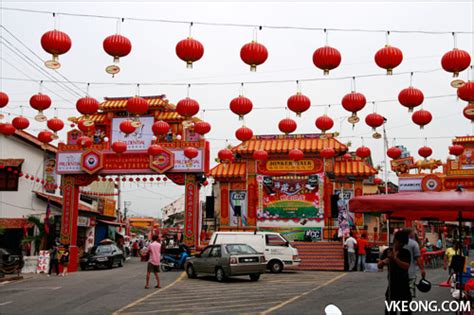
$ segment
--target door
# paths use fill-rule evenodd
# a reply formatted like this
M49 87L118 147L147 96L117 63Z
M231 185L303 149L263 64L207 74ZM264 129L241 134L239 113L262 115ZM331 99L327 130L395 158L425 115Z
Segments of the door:
M211 251L213 246L208 246L201 252L200 257L196 257L193 264L196 273L205 273L207 272L206 269L207 262L209 258L209 255Z
M289 249L287 241L280 236L281 235L275 233L275 234L265 234L266 239L265 256L268 262L273 258L277 258L281 260L292 260L292 255Z
M208 268L208 273L214 273L216 269L217 266L221 266L221 261L220 261L222 256L221 247L221 245L214 245L210 253L210 255L208 259L208 263L207 265L209 269Z

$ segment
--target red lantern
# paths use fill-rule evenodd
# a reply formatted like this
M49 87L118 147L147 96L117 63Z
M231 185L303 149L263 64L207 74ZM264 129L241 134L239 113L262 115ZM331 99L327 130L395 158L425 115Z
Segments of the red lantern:
M209 123L202 121L198 121L200 122L195 123L194 127L194 131L202 136L203 136L208 133L209 133L211 129L211 125Z
M368 126L373 127L371 128L375 131L377 127L380 127L384 122L384 118L382 115L375 113L371 113L366 116L365 121Z
M460 145L454 145L449 147L449 154L456 156L457 156L461 155L464 151L464 146Z
M225 163L230 162L232 161L234 157L232 151L228 149L221 149L218 153L218 157L220 161Z
M335 155L335 150L332 148L325 148L320 151L320 156L325 159L329 159L334 157Z
M466 106L463 110L463 115L472 122L474 123L474 104Z
M41 45L43 49L47 52L52 55L52 60L45 61L45 66L51 69L58 69L61 65L58 60L58 56L64 54L69 51L72 45L71 39L66 33L56 30L45 32L41 38Z
M233 113L239 116L239 120L242 120L244 115L248 114L252 110L253 106L251 100L241 95L240 96L233 99L230 103L230 108Z
M321 130L323 134L334 126L334 122L333 119L326 115L325 115L318 117L315 122L316 127Z
M52 102L50 97L47 95L39 93L40 94L33 95L30 99L29 101L32 108L38 111L38 115L34 117L36 120L42 122L46 120L46 116L43 115L43 111L49 108L50 107Z
M431 122L432 118L432 116L430 112L426 110L421 109L413 113L412 117L412 121L416 124L420 126L420 129L423 129L425 125L426 125Z
M387 150L387 156L391 158L392 159L397 159L401 156L402 152L402 150L400 148L396 147L392 147Z
M454 49L444 54L442 58L441 63L442 67L445 71L453 73L453 77L457 77L460 72L468 68L471 62L471 58L468 52L455 48Z
M342 105L344 109L352 113L352 115L349 121L352 123L357 123L359 120L357 116L357 112L363 109L366 104L366 100L365 96L361 93L359 93L354 91L350 93L345 95L342 100Z
M352 160L352 155L349 153L345 153L343 156L343 160L347 161Z
M90 138L86 136L82 136L77 139L77 144L81 146L83 149L88 148L92 146L92 142L91 138Z
M311 102L309 98L301 93L302 92L298 92L298 93L288 98L287 103L288 108L292 111L295 112L298 117L300 117L302 112L303 112L307 111L310 107L311 106Z
M285 118L280 121L278 126L280 131L286 134L287 135L290 133L294 132L296 130L297 126L296 122L292 119L288 118Z
M422 104L424 100L424 96L422 91L416 88L410 86L410 87L406 88L399 92L398 99L401 105L407 107L409 112L412 112L414 107L416 107Z
M155 136L157 137L166 135L169 131L170 129L170 125L166 122L161 120L156 122L152 125L152 130Z
M0 123L0 133L6 136L10 136L14 134L15 134L16 129L15 128L12 124L8 123Z
M375 177L373 181L375 185L379 185L383 183L381 182L383 182L381 178Z
M55 133L56 133L64 128L64 122L60 119L56 117L52 118L47 121L47 127L53 131Z
M371 155L371 151L368 147L362 146L356 150L356 155L360 158L365 159L363 158L367 158Z
M263 150L255 150L253 154L253 159L260 162L264 162L268 160L268 152Z
M289 158L294 161L299 161L303 159L304 157L304 152L298 149L293 149L289 151Z
M249 128L244 126L236 130L235 135L237 139L243 142L250 140L253 136L253 131Z
M268 52L265 46L255 41L251 41L253 42L246 44L242 47L240 52L240 56L244 63L250 65L250 70L255 73L256 67L264 63L268 57Z
M432 155L432 150L431 148L427 146L425 146L421 147L418 151L418 154L422 157L426 159L427 158Z
M124 153L127 149L127 144L125 142L121 141L116 141L112 143L112 149L115 153L120 154Z
M341 61L341 56L340 52L336 49L327 45L317 49L313 54L313 62L315 66L324 71L324 75L328 75L330 70L332 70L336 68L340 65Z
M21 130L28 128L30 124L28 119L22 116L17 116L19 117L15 117L12 121L12 124L16 129Z
M197 61L202 58L204 52L204 48L202 44L198 41L190 37L180 41L176 46L176 53L178 57L182 60L186 62L187 68L193 68L193 62Z
M161 146L156 144L152 144L148 149L148 155L154 156L158 155L163 152L163 150Z
M197 157L199 153L199 152L196 148L192 147L188 147L184 149L184 155L189 159L193 159Z
M7 94L3 92L0 92L0 108L1 108L5 107L8 103L9 102L9 98Z
M95 130L95 126L93 122L88 120L80 119L77 124L78 129L84 133L89 133Z
M394 68L401 64L403 59L403 55L402 51L398 48L388 45L378 51L375 55L375 61L378 66L387 70L387 75L392 75Z
M47 144L53 141L53 133L47 130L42 130L44 131L39 132L38 137L37 135L38 140L45 144Z
M465 101L470 102L474 102L474 81L470 81L466 82L461 86L457 89L457 94L459 98Z
M131 52L132 46L130 40L124 36L117 34L106 37L103 43L103 48L107 54L113 57L114 65L111 65L106 68L106 72L114 75L120 71L120 67L116 65L119 61L119 58L127 56Z
M90 115L94 114L98 111L100 103L95 99L87 96L87 97L80 98L76 103L76 107L77 111L83 115Z
M122 132L125 134L130 134L134 132L135 132L136 128L133 124L132 121L128 120L125 120L121 122L119 126L121 132Z
M199 112L199 103L195 100L188 97L187 98L180 100L176 106L176 110L178 114L188 119L195 115Z
M127 101L126 107L128 112L135 115L142 115L146 113L148 111L149 105L147 100L143 98L136 96L138 97L129 98Z

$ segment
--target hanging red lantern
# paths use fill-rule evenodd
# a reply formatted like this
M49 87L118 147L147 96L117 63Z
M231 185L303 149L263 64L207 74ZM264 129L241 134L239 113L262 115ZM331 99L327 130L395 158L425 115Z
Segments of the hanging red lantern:
M352 160L352 155L349 153L345 153L342 158L343 158L344 161L347 161Z
M240 56L243 62L249 65L252 72L256 71L257 66L263 64L267 60L268 56L268 52L265 46L255 41L246 44L242 47L240 52Z
M135 132L136 128L133 124L133 122L129 120L125 120L121 122L119 126L121 132L125 134L130 134L134 132Z
M58 134L56 133L64 128L64 122L60 119L56 117L52 118L47 121L47 127L51 130L56 134Z
M455 48L454 49L444 54L441 60L442 67L445 71L453 73L453 77L458 77L459 73L460 72L468 68L471 62L471 58L468 52Z
M464 151L464 146L460 145L454 145L449 147L449 154L456 156L460 156Z
M66 53L71 49L72 43L70 37L65 33L58 30L53 30L47 32L42 35L41 40L41 45L43 49L47 52L52 55L52 60L45 61L45 66L51 69L58 69L61 65L58 60L58 56Z
M320 151L320 156L324 159L329 159L334 157L335 155L335 150L332 148L325 148Z
M233 113L239 116L239 120L242 120L244 115L248 114L252 110L253 106L251 100L241 95L240 96L233 99L230 103L230 108Z
M234 157L232 151L228 149L221 149L218 153L218 157L221 162L227 163L233 161Z
M324 71L324 75L328 75L330 70L332 70L336 68L340 65L341 61L341 56L340 52L336 49L327 45L317 49L313 54L313 62L315 66Z
M32 96L29 101L31 107L36 110L38 111L38 115L34 116L37 121L43 122L47 120L47 118L43 113L44 110L48 109L51 105L52 102L50 97L49 96L44 94L39 93L37 94Z
M84 149L91 147L93 143L91 138L86 136L82 136L77 139L77 144L81 146Z
M288 109L296 113L297 116L300 117L302 113L306 111L310 108L311 104L311 102L309 98L301 93L302 92L296 92L298 93L288 98L287 103Z
M391 158L392 159L397 159L401 156L402 152L402 150L400 148L396 147L392 147L387 150L387 156Z
M296 122L292 119L288 118L285 118L280 121L278 126L280 131L287 135L295 131L297 127L297 126Z
M121 141L116 141L112 143L112 149L115 153L120 154L124 153L127 149L127 144L125 142Z
M413 108L418 106L422 104L424 100L424 96L422 91L418 89L411 86L407 88L406 88L399 92L398 99L401 105L407 107L409 112L413 112Z
M202 136L210 132L211 128L211 126L209 123L202 121L200 121L194 124L194 131Z
M26 117L22 116L17 116L19 117L15 117L12 121L12 124L16 129L21 130L28 128L30 124L29 120Z
M44 131L39 132L38 137L37 135L38 140L42 142L43 144L47 144L53 141L53 133L47 130L42 130Z
M77 124L78 129L84 133L90 133L94 131L95 130L95 126L93 122L88 120L87 120L82 119L78 121Z
M156 144L151 144L153 145L150 145L147 151L148 153L148 155L155 156L161 154L163 151L162 147L160 145Z
M190 37L180 41L176 46L176 53L178 57L182 60L186 62L187 68L193 68L193 62L197 61L201 59L204 53L204 48L202 44L198 41Z
M418 151L418 154L422 157L426 159L427 158L432 155L432 150L431 148L427 146L425 146L421 147Z
M8 103L9 102L9 98L7 94L3 92L0 92L0 108L1 108L5 107Z
M113 57L114 65L109 65L111 66L106 67L106 72L113 75L120 72L120 68L117 64L120 58L127 56L131 52L132 46L131 42L127 37L117 34L106 37L103 43L103 48L106 53Z
M323 134L334 126L334 122L333 119L326 115L325 115L318 117L315 122L316 127L321 130Z
M293 149L289 151L289 158L294 161L299 161L303 159L304 157L304 152L298 149Z
M412 121L416 124L420 126L420 129L423 129L425 125L426 125L431 122L432 118L432 116L430 112L426 110L421 109L413 113L412 117Z
M366 116L365 121L368 126L372 127L373 131L375 131L377 127L379 127L383 125L384 121L384 117L381 115L377 113L371 113Z
M256 150L255 152L254 150L253 156L252 156L254 160L261 162L264 162L268 160L268 152L263 150Z
M349 119L349 122L354 124L355 123L359 122L359 118L357 116L357 112L361 110L365 107L366 103L366 99L364 95L360 93L354 91L345 95L343 98L341 102L344 109L352 113L352 115Z
M162 120L155 122L152 126L152 130L155 136L157 137L166 135L169 131L170 129L170 125L166 122Z
M371 151L368 147L362 146L356 150L356 156L357 156L362 159L367 158L371 155Z
M466 106L463 110L463 113L464 117L470 120L474 123L474 104Z
M80 98L76 103L76 108L80 114L84 115L91 115L97 113L100 104L99 103L96 99L87 96L87 97Z
M142 115L146 113L148 111L149 105L148 101L146 99L136 96L138 97L133 97L128 99L127 101L126 108L129 113L136 115Z
M243 142L250 140L253 136L253 132L250 128L243 126L236 130L235 135L237 139Z
M195 100L188 97L187 98L180 100L176 106L176 110L178 114L188 119L195 115L199 112L199 107L200 109L199 103Z
M466 82L457 89L457 94L459 98L463 100L471 103L474 102L474 81L469 81L467 82Z
M10 136L14 134L15 134L16 128L10 123L0 123L0 133L6 136Z
M199 152L196 148L192 147L188 147L184 149L184 155L189 159L193 159L197 157L199 153Z
M375 177L373 181L375 185L379 185L383 183L381 182L383 182L381 178Z
M378 66L387 70L387 75L392 75L394 68L401 64L403 59L403 55L402 51L398 48L388 45L385 46L385 47L377 51L375 55L375 61Z

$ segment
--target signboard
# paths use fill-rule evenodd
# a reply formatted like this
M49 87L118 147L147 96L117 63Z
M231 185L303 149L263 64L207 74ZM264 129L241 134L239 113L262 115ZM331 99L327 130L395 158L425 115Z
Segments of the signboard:
M162 152L156 155L150 156L150 168L155 171L161 174L172 168L174 165L174 154L167 149L166 148L162 148Z
M78 216L78 221L77 225L80 227L89 227L90 225L90 218L88 217L82 216Z
M196 204L198 196L197 195L197 188L194 176L187 176L186 181L186 192L187 192L186 196L185 205L185 244L193 245L195 241L195 236L196 222L195 224L197 214L195 213L194 209L197 209Z
M111 143L118 141L124 141L127 145L127 151L134 151L147 150L151 144L153 136L152 127L154 121L154 117L137 117L141 123L140 127L136 128L135 132L129 134L125 134L120 131L120 122L131 119L127 117L121 118L112 118L112 132Z
M44 163L44 177L43 175L45 182L44 187L46 192L49 193L55 193L55 187L57 184L56 162L56 160L55 156L51 154L47 154L47 156L45 156Z
M102 154L98 151L94 150L89 150L85 152L84 152L81 157L81 168L86 172L90 174L92 174L98 171L103 168L103 158Z
M279 174L291 172L294 173L306 173L310 172L315 173L321 173L323 166L323 162L319 159L304 159L299 161L287 160L270 160L266 161L266 163L258 165L258 172L262 174Z
M340 237L344 237L348 236L350 232L350 228L355 225L354 218L354 213L349 211L349 201L353 196L353 190L335 190L333 194L339 195L339 200L337 201L338 213L338 226L339 224L338 235Z
M269 228L261 227L259 231L275 232L279 233L284 236L287 240L291 242L296 241L319 241L323 240L323 227L305 227L283 228Z
M103 200L104 206L103 211L103 215L108 216L114 217L116 216L115 207L116 209L115 200L111 199L105 199Z
M248 226L247 199L247 191L243 190L230 190L229 207L230 211L229 216L229 226Z
M40 249L39 254L37 261L37 264L36 273L46 273L49 271L48 269L50 257L50 254L48 250L41 250Z
M56 169L58 174L63 174L82 173L81 161L81 157L83 152L57 152L57 162Z
M191 160L184 155L184 149L169 149L174 155L174 165L171 171L176 172L198 172L203 171L204 165L203 150L198 147L198 156Z
M418 178L407 178L399 177L399 192L414 191L422 191L422 185L421 187L422 177Z

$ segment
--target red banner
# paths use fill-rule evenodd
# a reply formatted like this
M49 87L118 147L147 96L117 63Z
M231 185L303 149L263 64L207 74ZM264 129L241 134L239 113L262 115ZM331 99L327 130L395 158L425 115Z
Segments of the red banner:
M196 217L195 209L197 208L196 201L196 185L194 176L186 176L186 182L185 189L186 187L185 214L185 243L190 246L194 245L195 237L195 233L196 228L195 223L195 215Z

